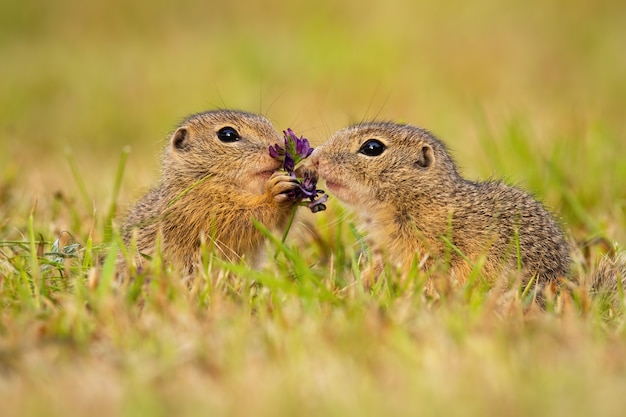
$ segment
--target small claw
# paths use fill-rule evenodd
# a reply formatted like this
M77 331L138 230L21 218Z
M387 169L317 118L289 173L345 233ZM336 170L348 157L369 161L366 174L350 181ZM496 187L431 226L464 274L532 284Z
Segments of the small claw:
M318 173L314 166L309 160L305 160L304 162L295 172L298 178L306 178L308 177L312 179L317 183L318 177Z
M289 197L285 194L294 189L297 188L298 184L297 179L284 172L275 172L270 178L267 183L267 188L269 192L277 201L282 202L290 199Z

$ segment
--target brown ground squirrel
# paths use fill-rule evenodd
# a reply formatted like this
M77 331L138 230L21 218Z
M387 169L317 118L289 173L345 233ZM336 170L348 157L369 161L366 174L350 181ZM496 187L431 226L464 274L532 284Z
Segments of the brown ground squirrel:
M193 115L184 120L171 136L162 158L161 178L159 184L145 195L129 212L122 226L122 236L126 245L131 242L133 231L137 230L137 247L140 253L152 255L158 232L162 234L162 249L165 259L186 274L192 272L199 259L201 240L205 239L208 246L214 245L216 253L227 259L234 260L245 255L253 256L264 242L264 235L253 225L253 218L269 229L281 229L285 226L294 203L284 194L297 186L294 179L287 174L277 172L281 164L269 155L268 147L283 139L266 118L250 113L226 110L216 110Z
M461 177L444 144L427 131L415 126L382 122L358 124L335 133L328 141L313 152L312 161L329 190L340 200L355 208L363 221L372 249L399 266L407 269L416 257L427 268L447 256L454 279L462 283L467 278L476 262L485 254L482 274L492 282L501 276L520 271L526 283L533 277L541 284L568 275L570 264L570 249L562 232L552 216L533 197L522 191L497 181L473 182Z

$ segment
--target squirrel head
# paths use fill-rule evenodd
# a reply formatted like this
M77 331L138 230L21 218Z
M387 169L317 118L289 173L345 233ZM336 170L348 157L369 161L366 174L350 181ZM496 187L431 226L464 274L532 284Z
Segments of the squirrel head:
M269 146L281 141L282 137L267 119L261 116L244 112L228 110L216 110L195 114L185 119L173 133L166 148L163 163L163 177L167 180L183 183L196 181L209 176L208 181L227 184L256 193L263 193L266 180L280 167L280 163L269 156Z
M439 193L450 191L452 184L459 179L455 166L444 145L426 130L414 126L387 122L369 122L355 125L339 131L320 147L316 148L312 155L312 162L316 166L319 176L324 179L329 190L338 198L348 204L366 211L387 210L391 208L402 209L404 205L415 204L427 204L437 197Z

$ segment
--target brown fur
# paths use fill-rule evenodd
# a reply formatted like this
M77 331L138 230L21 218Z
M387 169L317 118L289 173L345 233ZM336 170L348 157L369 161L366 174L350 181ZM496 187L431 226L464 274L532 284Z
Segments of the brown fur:
M623 293L626 292L626 253L617 253L607 254L600 259L596 269L592 275L591 292L594 296L606 299L613 307L618 307L622 302L621 298Z
M283 194L296 186L292 178L285 174L276 173L281 164L270 157L268 147L283 140L268 120L258 115L236 111L218 110L192 115L182 122L172 136L163 154L160 183L145 195L128 214L122 228L124 243L129 244L136 229L138 251L153 256L158 234L162 235L162 248L165 259L184 273L191 273L199 259L202 238L224 258L233 260L245 256L254 256L264 241L264 235L253 225L253 218L270 230L285 228L293 203ZM216 133L224 127L232 127L240 134L240 140L232 142L221 142Z
M439 260L447 259L453 278L463 283L475 264L484 256L482 274L493 282L500 276L518 274L517 248L519 244L522 279L527 282L533 277L542 284L568 275L570 263L569 246L555 220L534 198L522 191L497 181L473 182L461 177L444 144L427 131L414 126L380 122L359 124L339 131L313 153L312 161L332 194L356 209L363 222L373 249L385 258L407 270L417 255L427 269ZM358 151L368 139L377 139L385 145L383 153L377 156L366 156ZM463 255L459 254L443 241L446 236Z

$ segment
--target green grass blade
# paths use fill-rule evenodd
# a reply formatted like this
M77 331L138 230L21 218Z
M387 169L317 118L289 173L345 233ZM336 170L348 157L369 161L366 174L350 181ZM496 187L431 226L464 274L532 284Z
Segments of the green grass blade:
M93 203L91 198L88 193L87 188L80 173L72 152L70 149L66 149L66 158L70 167L73 177L78 187L81 198L82 199L86 209L89 211L91 211Z
M105 242L109 242L112 237L112 222L116 215L117 207L117 201L123 178L126 164L130 153L130 147L124 147L119 161L114 182L110 206L105 219L104 240Z

